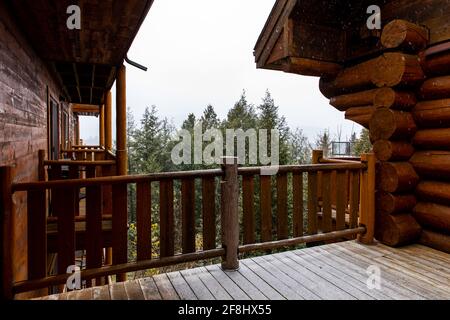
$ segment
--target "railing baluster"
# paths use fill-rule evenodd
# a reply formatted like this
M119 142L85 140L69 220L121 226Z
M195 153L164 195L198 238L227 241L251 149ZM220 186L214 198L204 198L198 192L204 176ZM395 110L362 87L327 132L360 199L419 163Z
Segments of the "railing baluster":
M90 186L86 188L86 237L85 235L86 243L86 264L87 268L95 268L102 266L103 245L102 247L103 240L102 227L102 195L101 186ZM97 281L95 285L101 285ZM88 280L88 286L90 284Z
M336 178L336 185L338 186L336 189L336 230L343 230L346 228L345 221L345 217L346 213L348 196L347 195L347 191L349 183L348 182L348 173L345 171L338 171Z
M271 176L260 176L260 203L261 209L260 207L261 217L261 241L263 242L272 241L272 205L271 182Z
M277 175L277 240L288 239L288 223L287 200L287 173L281 173Z
M112 216L112 241L113 255L112 259L113 264L121 264L127 262L128 234L127 194L127 184L114 184L112 187L113 211ZM126 281L126 274L117 274L117 281Z
M244 175L242 179L242 188L243 192L242 196L243 202L243 240L244 244L248 244L255 243L255 224L254 201L254 175Z
M75 213L76 215L75 209L76 193L74 188L70 187L62 187L58 188L53 188L51 191L52 194L53 212L57 217L57 228L58 234L57 239L58 273L62 274L66 273L68 267L75 264Z
M221 183L221 211L222 247L226 249L222 262L222 268L225 270L235 270L239 268L238 252L239 242L239 224L238 213L239 191L238 169L237 158L233 157L224 157L222 166L223 175Z
M317 224L318 204L317 186L318 186L318 172L309 172L308 175L308 232L309 235L317 234L318 230Z
M43 278L47 276L47 225L46 202L46 192L43 188L36 190L31 190L27 192L27 213L28 221L27 219L28 239L28 279L33 280ZM39 292L45 295L48 292Z
M173 202L174 198L173 193L173 180L167 180L165 179L160 181L160 256L165 257L174 256L174 219Z
M215 192L216 190L215 177L206 177L202 179L202 203L203 225L203 250L216 249L216 213L215 215L216 207L216 203Z
M350 213L350 218L349 222L350 228L354 228L358 226L358 217L360 196L360 172L359 170L357 171L350 171L350 209L349 207Z
M322 232L332 232L332 206L331 201L332 193L331 176L331 172L323 172L322 177L323 194L322 213Z
M182 253L188 253L195 252L196 248L195 247L195 179L193 178L182 179L181 185L182 215Z
M152 215L151 206L151 182L143 182L141 183L137 183L136 188L136 212L137 234L137 260L139 261L151 259L152 255L152 246L151 213Z
M293 233L294 237L298 237L303 236L303 226L304 222L303 213L304 209L303 208L304 203L303 198L303 173L294 173L292 182L293 184Z

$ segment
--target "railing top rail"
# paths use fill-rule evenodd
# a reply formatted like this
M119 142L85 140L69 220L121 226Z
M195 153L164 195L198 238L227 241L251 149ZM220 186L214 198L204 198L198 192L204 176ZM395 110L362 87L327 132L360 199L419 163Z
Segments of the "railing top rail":
M72 145L72 148L93 148L104 149L104 147L99 145Z
M346 159L330 158L322 158L319 160L321 164L336 164L341 163L348 164L361 163L361 160L356 158L350 160L350 158Z
M64 153L87 153L85 152L92 153L103 153L106 151L103 149L71 149L67 150L62 150L59 152Z
M64 180L59 180L40 182L20 183L16 183L12 185L13 192L33 190L38 190L62 187L83 187L103 185L127 183L126 184L142 182L148 182L172 179L195 178L217 176L221 176L223 173L221 169L212 169L212 170L168 172L158 173L143 175L117 176L84 179Z
M19 183L13 184L13 192L41 189L47 189L61 187L83 187L97 185L106 185L111 184L147 182L157 181L169 179L198 178L216 176L221 176L224 172L220 169L212 169L210 170L184 171L155 173L151 174L107 177L86 179L64 180L58 180L42 182ZM367 168L365 163L331 163L329 164L295 165L279 166L278 173L297 173L342 170L358 170ZM271 167L243 167L238 169L239 175L259 175L262 169L268 169ZM84 165L86 162L80 161L80 165ZM75 164L77 161L73 161L69 164ZM101 161L97 161L94 163L101 163Z
M47 160L43 162L43 165L48 166L56 165L67 166L106 166L115 165L117 161L111 160L99 160L95 161L77 160Z
M323 171L346 170L355 170L366 169L366 164L359 162L346 162L342 163L331 163L321 164L299 165L295 165L279 166L277 173L297 173L312 172ZM261 170L267 169L269 172L272 167L243 167L238 169L238 173L241 175L255 175L260 174Z

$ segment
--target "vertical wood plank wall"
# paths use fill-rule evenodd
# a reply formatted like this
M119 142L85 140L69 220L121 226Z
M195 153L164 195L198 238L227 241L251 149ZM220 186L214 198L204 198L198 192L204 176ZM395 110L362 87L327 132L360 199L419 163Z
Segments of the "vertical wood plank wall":
M38 180L38 150L42 149L47 150L47 131L48 127L47 118L48 111L47 104L48 97L52 97L58 102L62 91L48 69L46 64L41 60L30 46L12 17L11 18L3 0L0 5L0 53L4 67L0 68L0 104L2 111L0 115L0 166L9 165L15 165L12 175L15 182L26 182ZM27 202L24 194L19 194L14 196L17 204L14 215L16 219L14 226L15 243L16 243L13 260L15 279L24 279L27 275L26 258L27 248L25 239L27 233L26 208L23 204ZM72 116L67 104L61 104L69 116L69 137L73 137Z

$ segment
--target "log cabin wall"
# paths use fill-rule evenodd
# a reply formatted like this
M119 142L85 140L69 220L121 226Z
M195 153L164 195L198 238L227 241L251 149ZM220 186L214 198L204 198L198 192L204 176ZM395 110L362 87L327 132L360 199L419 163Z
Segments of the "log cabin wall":
M450 99L450 0L365 0L357 1L335 0L277 0L256 44L254 54L258 68L281 71L303 75L320 77L320 90L329 99L332 106L345 113L345 118L354 121L369 129L375 152L378 159L377 178L377 214L376 237L387 245L396 246L418 241L444 251L450 252ZM367 8L371 5L378 5L381 10L381 24L384 30L368 30L367 25Z
M60 105L60 111L64 110L68 116L69 130L69 140L73 135L73 119L68 104L60 103L61 91L46 65L37 55L21 32L12 14L1 0L0 5L0 151L0 166L13 166L13 172L14 182L26 182L38 180L38 149L48 150L48 99L53 97ZM26 251L26 217L25 206L26 198L22 195L15 195L14 228L14 250L13 264L15 268L14 273L15 280L25 279L27 274ZM59 116L62 117L63 112L59 112ZM62 118L58 123L62 124Z
M450 253L450 124L450 44L449 42L434 46L421 53L422 66L427 78L418 91L418 102L412 112L418 129L412 140L416 151L410 160L420 178L420 182L416 188L417 204L413 210L414 216L423 229L420 241L425 244Z
M369 130L374 152L378 160L377 171L376 216L376 238L387 245L398 246L420 241L422 243L444 251L450 252L450 79L450 45L438 45L426 49L429 43L429 33L426 28L401 20L394 20L385 26L381 38L381 42L386 51L377 57L344 68L335 77L323 76L320 81L321 92L330 99L330 104L339 110L345 112L345 117L360 124Z

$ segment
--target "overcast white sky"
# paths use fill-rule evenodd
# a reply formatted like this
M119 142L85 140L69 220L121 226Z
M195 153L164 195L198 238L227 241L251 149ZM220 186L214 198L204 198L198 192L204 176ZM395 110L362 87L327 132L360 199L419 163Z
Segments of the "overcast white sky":
M148 67L150 71L144 72L128 65L127 70L127 96L128 106L132 108L136 119L140 118L146 106L156 105L161 116L168 117L178 127L191 111L199 116L208 104L212 104L221 119L225 117L227 112L239 98L242 90L246 89L248 101L258 105L268 88L279 107L280 114L285 116L291 128L300 127L312 139L321 131L328 128L334 135L341 126L343 140L354 131L359 132L362 127L344 119L344 114L335 110L321 94L318 87L318 78L295 75L277 71L257 70L254 62L253 47L276 0L189 0L155 0L155 1L128 54L129 58ZM98 135L97 120L82 121L82 138L87 139Z

